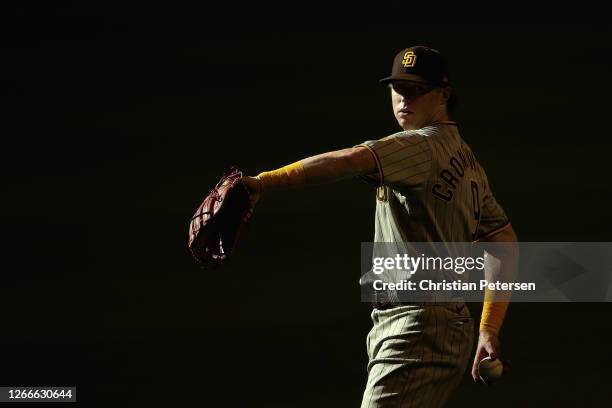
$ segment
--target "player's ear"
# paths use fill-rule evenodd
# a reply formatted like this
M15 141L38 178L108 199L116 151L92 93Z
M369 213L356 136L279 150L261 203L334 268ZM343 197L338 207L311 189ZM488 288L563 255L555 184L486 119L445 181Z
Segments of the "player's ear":
M441 88L441 104L447 104L448 100L449 100L452 93L452 89L450 86L446 86L446 87Z
M447 101L449 100L452 93L452 87L448 86L447 86L443 88L443 94L445 98L445 101Z

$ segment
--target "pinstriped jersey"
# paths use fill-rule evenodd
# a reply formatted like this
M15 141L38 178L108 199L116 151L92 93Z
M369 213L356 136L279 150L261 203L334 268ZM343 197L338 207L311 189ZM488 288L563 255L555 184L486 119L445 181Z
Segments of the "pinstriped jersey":
M376 161L379 173L363 176L364 180L377 186L375 228L374 242L468 242L475 241L508 225L508 219L503 209L494 198L484 171L469 147L461 137L455 123L449 121L437 123L417 130L399 132L379 140L367 141L359 145L370 150Z

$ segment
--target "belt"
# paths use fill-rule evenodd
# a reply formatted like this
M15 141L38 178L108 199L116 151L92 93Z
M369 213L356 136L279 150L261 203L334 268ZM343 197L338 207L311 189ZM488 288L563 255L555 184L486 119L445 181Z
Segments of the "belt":
M443 301L432 299L428 301L399 301L396 296L391 295L387 292L375 292L372 294L373 300L371 304L374 309L384 310L404 305L425 306L447 306L454 307L460 304L465 304L465 300L460 297L451 297Z
M446 307L455 307L460 306L461 310L465 304L465 301L462 299L458 299L455 301L448 301L440 302L436 301L426 302L391 302L383 304L375 303L371 304L374 309L381 310L385 310L390 309L396 307L407 305L425 307L439 306Z

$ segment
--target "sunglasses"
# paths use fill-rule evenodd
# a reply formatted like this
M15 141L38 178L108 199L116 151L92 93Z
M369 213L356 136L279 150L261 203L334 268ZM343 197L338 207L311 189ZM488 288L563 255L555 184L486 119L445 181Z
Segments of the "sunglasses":
M431 91L437 87L437 85L432 84L412 82L402 81L398 81L390 84L390 87L397 93L408 99L412 100L417 98Z

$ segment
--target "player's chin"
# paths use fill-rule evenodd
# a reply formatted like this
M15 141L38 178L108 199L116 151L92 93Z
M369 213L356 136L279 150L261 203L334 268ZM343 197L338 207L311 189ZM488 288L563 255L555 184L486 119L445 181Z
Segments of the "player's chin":
M398 123L402 129L406 130L410 130L414 129L414 121L412 115L398 115L397 119Z

